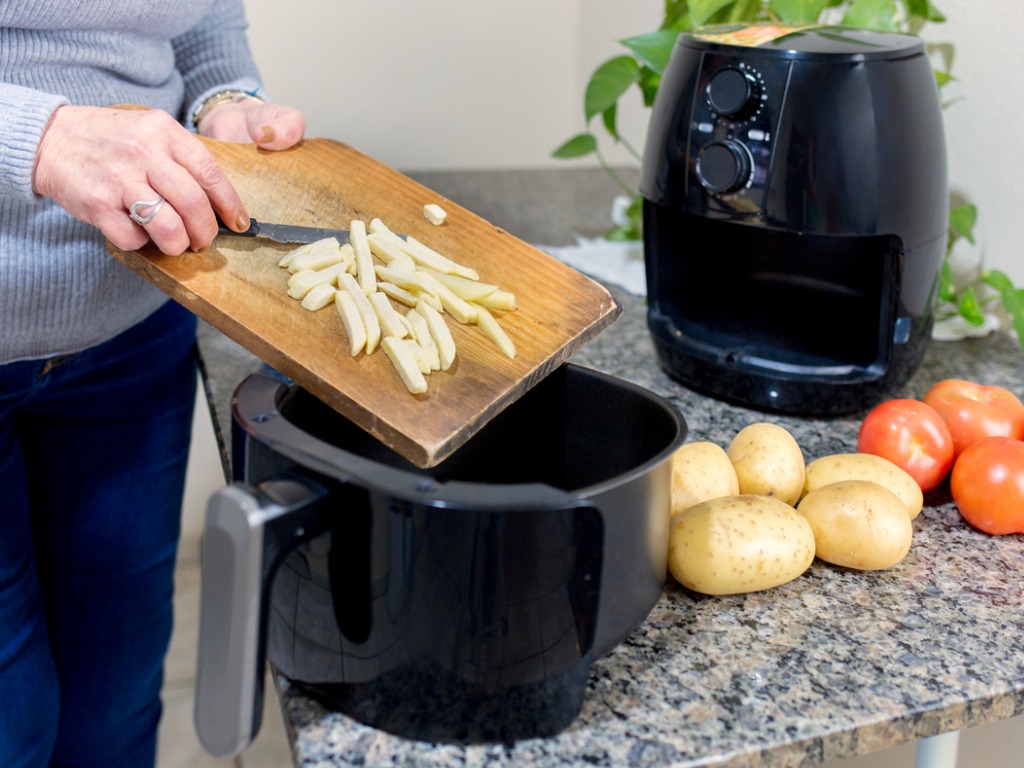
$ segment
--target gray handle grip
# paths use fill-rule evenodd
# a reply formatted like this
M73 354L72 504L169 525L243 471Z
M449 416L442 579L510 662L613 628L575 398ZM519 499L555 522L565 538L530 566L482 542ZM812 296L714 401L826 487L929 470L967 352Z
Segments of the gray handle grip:
M270 482L257 490L237 484L226 487L213 496L208 503L201 558L202 574L199 636L194 721L199 740L209 753L221 759L231 758L244 750L258 733L262 714L263 678L267 593L271 577L286 550L326 529L328 518L319 502L327 495L323 488L298 478Z

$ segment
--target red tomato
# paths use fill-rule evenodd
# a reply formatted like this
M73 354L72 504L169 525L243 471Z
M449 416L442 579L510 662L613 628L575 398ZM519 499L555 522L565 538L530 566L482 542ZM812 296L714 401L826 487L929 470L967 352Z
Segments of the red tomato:
M915 399L893 399L879 404L868 413L859 430L857 451L882 456L907 471L924 491L931 490L944 479L953 463L954 447L950 432L941 417L931 406Z
M1024 533L1024 442L1004 437L989 437L980 440L967 447L957 459L950 480L952 496L962 515L969 524L982 531L991 534Z
M923 401L934 408L947 424L954 441L955 452L958 456L967 446L983 438L993 436L1004 436L1019 440L1024 439L1024 406L1016 395L1003 387L979 384L962 379L946 379L935 384L924 396Z

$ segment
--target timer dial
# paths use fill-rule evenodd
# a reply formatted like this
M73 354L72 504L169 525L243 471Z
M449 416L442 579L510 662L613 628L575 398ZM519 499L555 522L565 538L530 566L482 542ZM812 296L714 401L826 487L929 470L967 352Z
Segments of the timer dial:
M750 73L734 67L728 67L715 72L708 81L705 92L708 103L713 111L721 117L734 121L743 119L753 114L757 109L760 92L760 85L757 79Z
M740 142L732 139L705 144L697 158L695 172L701 184L710 191L717 194L726 194L737 191L746 185L750 179L753 167L751 155L747 147Z

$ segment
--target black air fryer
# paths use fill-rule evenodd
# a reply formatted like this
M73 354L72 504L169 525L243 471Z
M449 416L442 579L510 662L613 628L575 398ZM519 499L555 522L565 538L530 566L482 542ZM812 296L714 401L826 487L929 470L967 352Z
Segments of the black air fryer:
M945 147L939 99L932 67L920 38L839 27L785 28L757 25L712 27L681 35L665 72L653 110L642 171L649 326L662 366L683 384L716 397L770 411L808 415L846 414L873 404L912 374L924 354L933 321L933 308L946 240L948 205Z

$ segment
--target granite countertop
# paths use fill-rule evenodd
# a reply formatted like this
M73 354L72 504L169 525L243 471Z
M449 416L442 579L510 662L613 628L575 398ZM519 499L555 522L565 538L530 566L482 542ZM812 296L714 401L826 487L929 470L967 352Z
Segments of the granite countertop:
M326 708L280 677L278 691L297 766L401 765L676 766L808 766L1024 713L1024 541L1021 536L990 537L967 527L942 486L926 496L926 507L914 523L914 543L905 561L885 572L855 572L816 561L805 575L786 585L760 593L723 597L702 597L668 581L663 596L644 623L621 645L594 663L581 716L558 736L514 743L462 746L411 741L369 728ZM574 356L573 361L630 380L666 397L686 416L690 440L710 440L724 445L747 423L769 419L791 430L808 459L854 449L861 414L827 420L770 415L700 396L675 382L659 368L647 333L644 300L610 286L625 311L617 322ZM598 235L615 190L582 172L420 174L422 182L532 243L563 244L575 233ZM954 376L999 384L1024 394L1024 356L1013 339L999 335L931 346L921 369L898 394L919 397L933 381ZM226 430L231 391L260 361L205 325L199 334L207 388L217 425ZM538 194L553 197L554 203L538 204Z

